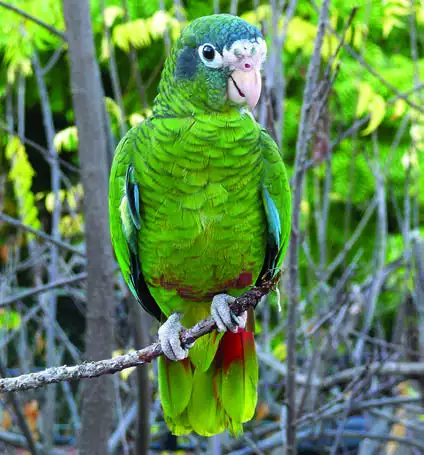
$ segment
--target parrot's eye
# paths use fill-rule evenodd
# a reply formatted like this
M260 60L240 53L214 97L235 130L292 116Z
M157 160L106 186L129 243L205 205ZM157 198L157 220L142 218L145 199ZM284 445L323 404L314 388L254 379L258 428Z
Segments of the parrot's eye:
M212 68L217 68L221 67L223 63L223 59L221 54L216 50L212 44L207 43L199 46L198 51L200 58L205 65Z
M211 61L214 59L215 55L215 51L212 46L208 45L205 45L202 50L202 52L203 56L206 60Z

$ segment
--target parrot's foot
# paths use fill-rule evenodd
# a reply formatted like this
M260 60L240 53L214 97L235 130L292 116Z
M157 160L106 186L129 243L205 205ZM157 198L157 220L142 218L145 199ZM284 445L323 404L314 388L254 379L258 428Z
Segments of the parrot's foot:
M182 360L188 357L188 348L181 345L180 333L183 327L180 321L182 316L180 313L173 313L167 320L158 330L159 341L161 345L163 352L168 359L175 361Z
M243 312L240 316L236 316L235 314L231 312L229 305L235 301L235 298L229 295L225 294L219 294L215 296L214 295L211 307L211 314L220 332L226 331L230 331L234 333L238 332L238 328L245 328L247 320L247 311Z

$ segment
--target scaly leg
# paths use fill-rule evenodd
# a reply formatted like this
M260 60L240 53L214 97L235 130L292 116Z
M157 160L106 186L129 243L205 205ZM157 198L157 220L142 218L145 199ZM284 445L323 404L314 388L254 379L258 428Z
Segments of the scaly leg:
M225 294L219 294L213 297L211 307L211 314L220 332L226 331L230 331L236 333L239 328L245 328L247 320L247 311L243 312L240 316L236 316L235 314L231 312L229 305L234 302L235 298L229 295Z

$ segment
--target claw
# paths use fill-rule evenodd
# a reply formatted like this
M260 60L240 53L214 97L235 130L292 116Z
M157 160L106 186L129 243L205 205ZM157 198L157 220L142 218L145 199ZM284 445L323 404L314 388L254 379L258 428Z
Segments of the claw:
M188 357L188 348L182 346L180 338L180 333L183 327L180 321L182 316L180 313L173 313L167 320L158 330L159 341L166 357L172 361L182 360Z
M241 313L243 315L237 316L230 311L229 305L234 302L235 298L229 295L225 294L219 294L215 296L214 295L211 307L211 314L220 332L226 331L230 331L234 333L238 332L238 328L244 328L246 324L247 318L247 312Z

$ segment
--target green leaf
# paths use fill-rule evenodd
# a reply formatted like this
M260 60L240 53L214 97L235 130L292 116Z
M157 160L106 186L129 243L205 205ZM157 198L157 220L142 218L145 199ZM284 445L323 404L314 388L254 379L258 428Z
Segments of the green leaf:
M116 119L118 123L121 123L123 118L121 110L117 103L111 98L105 96L104 100L106 108L109 114L110 114Z
M7 143L5 153L6 157L10 162L10 170L8 176L13 185L14 192L17 202L19 216L24 224L26 224L36 229L40 229L40 222L38 218L38 211L35 205L35 197L31 190L33 177L35 173L30 163L24 146L17 137L11 137ZM28 238L32 238L33 234L27 233Z
M118 6L110 6L104 9L104 22L106 27L110 28L116 20L116 19L121 18L123 17L125 12L123 8Z
M373 90L369 84L365 82L360 82L358 89L358 99L355 116L358 117L362 116L368 109L369 104L373 96Z
M371 117L367 127L361 134L364 136L369 134L376 130L383 120L385 116L386 110L386 104L382 96L375 94L373 97L371 102L369 106L369 110Z
M57 133L54 139L54 144L57 151L59 152L63 150L70 151L76 151L78 144L78 132L76 126L72 126L62 130Z
M21 324L21 317L19 313L15 311L11 310L8 310L0 309L0 328L8 330L13 330L19 328Z

